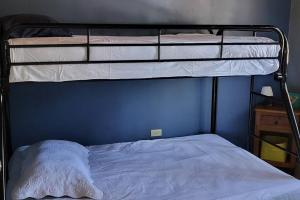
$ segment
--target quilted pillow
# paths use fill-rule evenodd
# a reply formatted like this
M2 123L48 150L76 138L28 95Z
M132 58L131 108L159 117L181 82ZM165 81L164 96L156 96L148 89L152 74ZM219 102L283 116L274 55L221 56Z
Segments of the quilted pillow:
M14 183L10 183L12 187L10 196L14 199L18 199L35 198L40 199L48 196L57 197L63 197L65 196L73 198L79 198L86 197L94 199L102 199L103 193L95 186L94 186L90 171L88 157L89 151L83 146L77 143L66 141L49 140L35 144L24 149L22 153L23 159L19 166L20 170L18 178L13 177ZM12 162L10 166L13 171L17 167Z

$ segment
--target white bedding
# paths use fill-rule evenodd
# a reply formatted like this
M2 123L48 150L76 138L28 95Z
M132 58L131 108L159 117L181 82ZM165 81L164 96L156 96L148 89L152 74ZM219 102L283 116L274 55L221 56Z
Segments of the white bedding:
M265 60L229 61L181 62L157 63L106 64L60 65L32 66L13 66L11 69L10 82L15 82L34 81L41 82L45 81L56 82L76 80L105 79L131 79L186 76L193 77L218 76L247 75L263 75L275 72L279 68L279 63L277 59L272 60L264 59ZM85 47L50 47L46 48L18 48L11 49L11 62L36 62L59 61L82 61L86 60L87 55ZM157 59L158 55L158 48L155 46L129 46L125 47L90 47L90 61L103 60L150 60ZM217 45L215 46L161 46L161 59L219 58L221 48ZM224 46L223 53L223 58L252 57L277 57L280 49L279 45L233 45L229 46ZM54 44L72 44L70 43L82 44L86 43L86 37L82 36L76 36L61 38L56 37L48 38L22 38L9 40L10 45L15 45ZM165 35L161 36L161 43L217 43L221 41L221 36L202 34L179 34L177 35ZM151 36L138 37L116 36L93 36L89 39L91 44L137 43L144 44L150 44L157 43L157 37ZM262 37L225 36L224 42L229 43L235 42L252 43L269 43L274 41L270 39Z
M170 139L147 141L141 141L130 143L123 143L89 147L90 152L89 156L93 181L104 194L103 200L151 200L155 199L164 200L255 200L300 200L300 182L292 177L282 172L247 152L216 135L209 134Z

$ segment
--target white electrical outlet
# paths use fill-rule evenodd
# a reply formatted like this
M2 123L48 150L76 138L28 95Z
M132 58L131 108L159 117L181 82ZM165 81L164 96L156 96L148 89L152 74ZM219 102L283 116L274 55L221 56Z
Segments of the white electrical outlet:
M161 137L162 135L162 129L155 129L151 130L151 137Z

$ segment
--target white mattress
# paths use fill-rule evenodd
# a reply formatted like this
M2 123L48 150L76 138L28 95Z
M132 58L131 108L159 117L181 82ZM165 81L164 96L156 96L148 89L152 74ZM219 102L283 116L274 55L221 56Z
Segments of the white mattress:
M269 74L274 72L279 68L279 63L277 59L272 60L265 59L261 60L209 61L201 62L197 61L158 63L107 64L89 64L67 65L25 66L12 66L10 76L10 82L15 82L34 81L41 82L45 81L56 82L78 80L103 79L132 79L185 76L192 77L218 76L261 75ZM11 49L11 62L36 62L59 61L82 61L86 60L87 55L85 47L49 47L45 48L17 48ZM157 59L158 55L158 48L155 46L125 46L121 47L90 47L90 61L109 60L150 60ZM215 46L161 46L161 59L219 58L221 48L217 45ZM279 53L280 49L279 45L231 45L223 47L223 58L254 57L277 57ZM62 38L57 37L45 38L21 38L8 40L11 45L55 44L82 44L86 43L86 36L75 36ZM161 36L161 43L217 43L221 41L221 36L202 34L179 34L177 35L165 35ZM91 44L95 44L104 43L108 44L125 43L131 43L150 44L157 43L157 37L148 36L138 37L116 36L93 36L89 39ZM224 42L229 43L235 42L252 43L269 43L274 41L270 39L262 37L225 36Z
M89 147L90 153L90 164L94 181L98 188L104 192L104 200L151 200L155 199L164 200L255 200L300 200L300 182L292 177L282 172L247 152L216 135L212 135L208 134L178 138L148 141L141 141L130 143L123 143Z

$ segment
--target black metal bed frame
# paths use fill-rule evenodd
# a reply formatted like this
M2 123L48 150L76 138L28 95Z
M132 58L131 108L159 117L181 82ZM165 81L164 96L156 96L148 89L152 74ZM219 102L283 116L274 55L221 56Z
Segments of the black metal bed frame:
M84 64L107 63L138 63L161 62L175 62L198 61L214 61L237 60L259 60L278 59L280 67L278 71L274 73L274 78L280 85L281 99L268 97L254 91L255 77L253 74L250 79L249 120L249 135L253 135L253 120L254 96L257 95L281 102L286 108L294 137L297 145L297 152L290 152L281 148L299 159L300 157L300 133L290 99L286 82L289 51L288 42L286 37L282 31L277 27L266 25L136 25L114 24L24 24L14 27L3 35L1 39L1 58L2 62L1 75L1 92L0 96L1 120L1 134L0 138L1 152L1 184L0 193L2 192L2 199L5 199L7 176L7 165L10 154L11 155L9 111L8 101L9 91L9 76L11 66L42 65L71 64ZM86 40L86 44L65 44L21 45L10 45L8 41L10 33L19 28L62 28L79 29L85 31ZM65 61L43 62L20 62L22 63L11 62L10 51L13 48L44 48L47 47L86 47L86 54L87 56L85 61ZM95 46L153 46L157 47L158 53L157 59L149 60L90 60L90 48ZM98 29L120 30L124 29L135 30L152 30L156 31L157 43L141 44L137 43L107 44L90 44L91 30ZM161 36L162 30L172 30L170 29L183 30L208 30L212 33L214 31L221 37L221 41L216 43L161 43ZM219 58L167 59L162 59L160 55L162 46L220 46L220 54ZM228 58L223 58L223 47L227 45L280 45L281 49L278 57L250 57ZM278 42L266 43L228 43L224 42L224 37L225 33L230 31L249 32L255 37L257 33L271 33L276 34L278 38ZM216 133L217 119L218 83L218 77L212 77L211 121L210 133ZM261 137L257 139L263 140Z

